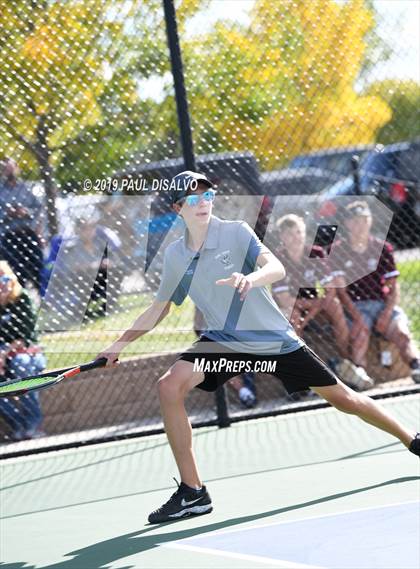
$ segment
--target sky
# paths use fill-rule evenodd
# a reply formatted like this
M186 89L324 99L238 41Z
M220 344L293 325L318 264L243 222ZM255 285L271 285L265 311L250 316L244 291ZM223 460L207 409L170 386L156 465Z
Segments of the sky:
M420 82L420 0L376 0L375 5L379 13L384 19L381 28L385 34L387 30L393 30L390 38L391 44L397 46L401 55L397 54L387 62L387 68L385 68L380 73L386 73L386 77L390 76L401 79L415 79Z

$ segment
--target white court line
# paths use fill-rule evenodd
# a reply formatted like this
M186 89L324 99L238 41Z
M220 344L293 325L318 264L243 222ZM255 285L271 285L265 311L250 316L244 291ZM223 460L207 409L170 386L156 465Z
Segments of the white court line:
M354 513L388 508L402 505L415 504L420 504L420 500L411 500L413 501L400 502L374 507L367 507L350 510L346 510L338 512L321 515L315 515L296 519L279 521L239 528L224 530L222 529L211 533L209 537L224 535L232 533L241 532L279 525L297 523L310 520L316 520L331 517L344 515ZM185 541L197 539L197 536L193 537L185 538L181 541Z
M261 556L244 554L196 546L185 545L174 543L165 543L163 544L157 544L162 547L172 549L176 549L208 554L244 560L245 561L258 562L277 566L283 569L324 569L323 567L314 565L309 565L282 560Z

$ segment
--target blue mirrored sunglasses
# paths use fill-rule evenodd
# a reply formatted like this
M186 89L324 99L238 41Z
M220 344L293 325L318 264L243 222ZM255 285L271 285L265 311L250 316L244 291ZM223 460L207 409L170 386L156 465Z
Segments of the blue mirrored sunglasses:
M203 200L207 201L208 202L213 202L215 198L216 192L213 190L208 190L202 194L190 195L186 197L181 200L182 203L186 202L188 206L192 206L192 207L196 206Z

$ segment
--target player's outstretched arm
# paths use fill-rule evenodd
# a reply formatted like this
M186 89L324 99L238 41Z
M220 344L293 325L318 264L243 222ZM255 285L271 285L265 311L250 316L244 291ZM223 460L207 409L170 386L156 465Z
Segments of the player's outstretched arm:
M170 312L171 302L165 301L164 302L155 300L134 322L130 328L123 332L119 338L97 356L97 359L104 357L108 360L107 365L117 365L119 356L127 345L144 335L160 323Z

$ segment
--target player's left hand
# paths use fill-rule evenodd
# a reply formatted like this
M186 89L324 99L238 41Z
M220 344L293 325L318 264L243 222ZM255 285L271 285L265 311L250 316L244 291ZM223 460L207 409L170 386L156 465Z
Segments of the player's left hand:
M237 289L240 296L240 301L244 300L249 292L253 286L251 281L248 276L243 275L242 273L234 272L231 276L225 279L220 279L216 281L216 285L227 285Z

